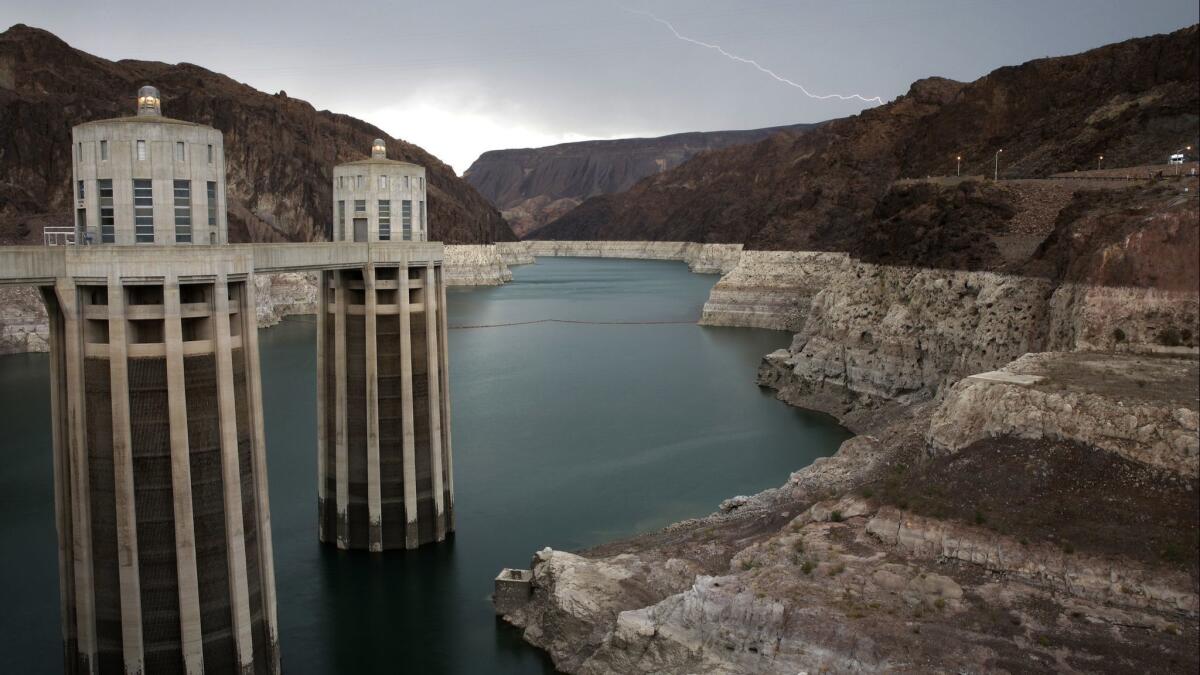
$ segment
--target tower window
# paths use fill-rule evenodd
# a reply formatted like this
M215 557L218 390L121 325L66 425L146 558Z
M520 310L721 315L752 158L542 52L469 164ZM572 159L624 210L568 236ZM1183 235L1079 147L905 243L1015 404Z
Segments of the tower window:
M402 200L401 220L402 230L402 239L405 241L412 241L412 200Z
M152 181L147 179L135 179L133 183L135 226L135 243L154 243L154 237L153 200Z
M97 188L99 207L101 243L115 243L115 226L112 179L99 179L97 183Z
M345 221L346 217L345 208L345 200L339 200L337 204L338 208L338 231L336 239L338 241L345 241Z
M422 240L428 240L428 232L426 216L426 210L425 201L421 200L419 203L419 219L420 229L422 233Z
M207 201L208 223L209 227L214 229L214 235L217 225L217 211L218 207L217 200L217 184L214 180L206 182Z
M185 161L185 146L184 142L176 142L175 153L177 161Z
M403 184L403 189L407 191L408 190L410 189L410 177L408 176L404 176L402 186Z
M175 234L177 243L192 243L192 231L191 182L187 180L175 180L173 184L174 200Z
M213 145L208 143L207 148L207 163L212 165L214 157Z
M379 241L389 241L391 238L390 215L390 200L378 200L378 214L379 236Z
M424 192L425 186L425 179L424 177L420 177L418 178L419 184L419 189Z
M354 210L355 214L366 214L366 200L354 200Z
M82 148L82 144L81 142L77 144L77 161L82 162L83 158Z
M79 180L77 183L77 199L82 200L85 198L85 186L83 180Z
M102 140L99 142L100 152L100 158L102 161L108 159L108 145L106 140Z
M364 176L360 175L356 175L356 180L355 187L360 190L364 188Z
M380 190L388 190L388 176L384 175L380 175L378 178L378 186Z
M146 143L144 140L136 140L136 156L137 160L142 161L146 160L147 156Z

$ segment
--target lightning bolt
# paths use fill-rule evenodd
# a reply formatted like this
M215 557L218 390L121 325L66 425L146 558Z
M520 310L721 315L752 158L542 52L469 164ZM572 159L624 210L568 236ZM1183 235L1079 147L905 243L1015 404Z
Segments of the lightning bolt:
M818 100L828 100L833 99L845 101L854 100L881 105L885 102L879 97L867 97L857 94L844 95L840 94L814 94L802 85L794 81L782 76L763 66L754 60L733 54L718 45L704 42L681 34L671 23L647 11L623 8L626 12L647 17L654 21L667 27L676 39L712 50L731 60L749 65L779 82L800 90L807 97Z

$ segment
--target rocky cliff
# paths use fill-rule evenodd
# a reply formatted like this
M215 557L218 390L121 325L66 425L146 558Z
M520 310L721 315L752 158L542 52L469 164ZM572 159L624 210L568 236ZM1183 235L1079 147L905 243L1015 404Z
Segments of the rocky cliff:
M71 189L70 128L80 122L132 114L134 94L141 85L152 83L162 91L164 111L170 116L211 125L223 132L227 163L227 191L232 241L325 240L332 212L332 169L335 164L364 157L374 138L384 138L390 156L424 165L428 174L430 238L451 243L488 243L516 238L496 210L451 168L417 146L388 136L381 130L356 118L317 110L305 101L290 98L283 92L267 94L196 65L124 60L110 61L76 50L46 31L17 24L0 34L0 130L0 176L0 244L40 243L42 226L71 224Z
M700 154L676 168L646 178L624 193L595 197L527 237L539 239L644 240L745 243L750 249L833 250L860 256L880 250L881 232L871 223L919 221L921 215L905 208L905 200L880 204L890 185L898 179L952 174L956 156L963 156L963 174L992 175L995 153L1001 148L1000 175L1009 178L1040 177L1091 166L1099 153L1118 165L1139 165L1163 159L1185 139L1195 139L1200 131L1200 41L1194 26L1174 33L1126 41L1073 56L1042 59L998 70L969 84L934 78L915 82L907 94L890 103L800 134L782 132L759 142ZM964 199L957 214L944 211L949 219L974 221L981 230L1008 217L999 196L983 191ZM967 265L992 253L985 249L970 251L971 239L960 238L957 243L967 248L951 261ZM941 226L941 236L948 241L963 236ZM914 230L898 230L902 238L918 239Z
M698 153L758 141L780 131L799 132L816 125L801 124L788 126L749 130L681 133L655 138L640 138L568 143L540 148L496 150L485 152L465 171L464 178L500 209L517 234L522 235L562 216L587 198L626 191L642 178L674 168Z

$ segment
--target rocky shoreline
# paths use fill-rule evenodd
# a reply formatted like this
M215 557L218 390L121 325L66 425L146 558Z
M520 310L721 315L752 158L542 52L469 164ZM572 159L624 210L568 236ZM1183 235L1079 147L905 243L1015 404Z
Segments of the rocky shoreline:
M842 254L750 251L714 287L702 323L783 328L796 331L792 346L764 357L757 379L791 405L830 412L857 434L831 456L797 472L781 487L728 500L712 515L579 553L543 550L532 558L529 602L503 613L529 642L549 652L559 670L575 673L684 672L761 673L893 671L904 672L1195 670L1200 636L1195 504L1197 500L1200 296L1195 292L1056 281L1036 276L867 264ZM557 251L612 253L582 245Z

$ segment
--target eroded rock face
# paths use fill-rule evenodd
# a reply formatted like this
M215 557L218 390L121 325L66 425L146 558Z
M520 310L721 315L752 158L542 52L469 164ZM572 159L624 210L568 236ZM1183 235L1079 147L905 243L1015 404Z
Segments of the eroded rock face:
M753 327L797 331L802 329L814 296L822 290L842 269L852 264L846 254L803 252L743 251L735 267L714 286L704 307L700 323L704 325Z
M283 318L293 315L316 314L319 300L318 289L318 275L311 273L280 273L254 276L257 306L257 320L259 328L277 325Z
M0 354L49 351L49 330L46 312L38 291L31 287L0 287Z
M527 639L549 649L559 669L590 674L649 672L669 673L924 672L1017 672L1068 667L1090 670L1196 660L1185 651L1195 624L1198 598L1188 574L1148 569L1128 561L1067 552L1050 545L1024 543L977 526L915 516L849 496L813 505L777 533L738 551L725 574L697 575L679 591L669 592L678 582L656 585L638 562L653 554L622 555L597 561L545 550L535 560L535 601L508 620L525 626ZM685 562L672 560L683 577L688 571ZM634 609L649 594L659 598Z
M698 273L716 273L723 274L731 270L737 265L742 253L742 245L708 244L677 241L525 241L525 245L532 256L571 257L589 257L658 260L674 260L687 262L692 271Z
M505 617L513 624L525 628L524 638L551 653L557 667L572 672L581 667L596 643L602 640L609 624L623 611L641 606L655 598L685 589L696 572L694 566L682 560L667 561L665 565L650 565L633 556L620 556L600 562L569 553L545 549L536 554L533 563L534 599L527 606Z
M931 398L943 386L971 373L993 370L1027 352L1039 349L1046 340L1048 281L979 272L961 272L856 264L838 268L812 300L803 329L795 336L785 363L801 388L816 389L834 386L850 395L908 402Z
M934 416L927 439L933 452L955 452L983 438L1001 436L1071 440L1113 452L1142 463L1167 469L1193 478L1200 474L1200 443L1195 386L1200 376L1196 361L1111 355L1047 353L1029 354L1004 367L1001 372L1042 377L1038 383L1026 385L974 378L963 379L953 386Z
M512 279L512 274L503 256L497 249L497 245L447 245L444 250L444 269L447 285L454 286L460 285L473 286L500 285Z

